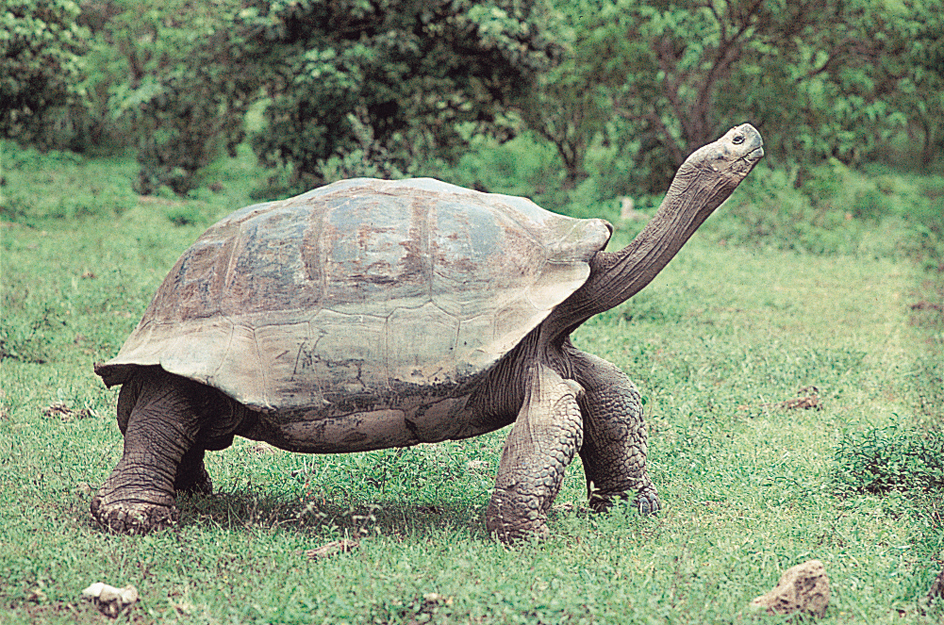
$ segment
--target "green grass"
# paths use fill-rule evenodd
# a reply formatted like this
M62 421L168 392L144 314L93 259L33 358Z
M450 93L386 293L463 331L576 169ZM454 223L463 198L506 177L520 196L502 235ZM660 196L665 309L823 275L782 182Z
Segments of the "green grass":
M224 186L218 195L201 189L190 198L141 199L126 191L135 168L128 160L90 161L59 155L42 157L6 146L2 236L2 389L0 393L0 623L102 623L105 619L81 599L81 590L95 582L137 586L142 600L119 623L678 623L785 622L747 609L750 600L771 588L786 567L814 558L824 561L833 592L825 623L940 623L944 607L923 602L944 554L942 491L914 488L878 494L836 490L837 451L846 437L893 427L916 428L939 441L942 425L940 374L941 325L932 311L910 309L918 301L936 301L937 278L904 255L916 230L898 215L854 217L844 243L818 255L775 244L778 230L733 237L735 216L770 208L734 200L712 219L652 285L626 305L590 321L574 338L581 347L618 363L641 387L649 424L651 472L667 508L655 518L642 518L624 507L600 516L585 512L584 478L578 462L569 468L546 541L507 549L487 537L483 515L506 431L466 441L360 454L321 456L259 451L249 440L207 457L217 491L212 497L182 497L180 526L145 537L106 536L91 523L88 500L121 455L121 439L114 421L116 396L93 375L92 364L115 354L177 256L216 218L245 204L261 178L245 158L220 163L207 178ZM354 551L311 562L303 552L344 536L360 539ZM817 387L822 410L786 410L777 406L810 385ZM741 200L791 194L746 188ZM66 418L43 410L58 401L77 411ZM887 176L912 192L923 184ZM617 233L618 242L630 238L633 228Z

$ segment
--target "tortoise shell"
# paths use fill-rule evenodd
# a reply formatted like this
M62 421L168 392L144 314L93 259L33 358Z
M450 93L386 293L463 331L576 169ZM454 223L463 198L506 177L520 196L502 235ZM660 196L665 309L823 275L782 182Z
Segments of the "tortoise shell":
M590 258L605 246L612 230L602 219L582 220L551 213L524 198L473 191L431 179L392 181L357 179L338 182L288 199L245 207L212 226L183 254L160 287L141 320L116 357L96 369L108 385L123 383L135 367L153 365L218 389L247 406L262 412L304 409L355 396L387 397L437 385L457 385L488 370L588 279Z

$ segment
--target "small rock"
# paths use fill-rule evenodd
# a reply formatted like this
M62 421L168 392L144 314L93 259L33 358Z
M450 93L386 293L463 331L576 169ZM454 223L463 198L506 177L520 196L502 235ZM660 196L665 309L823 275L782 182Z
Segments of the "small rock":
M798 398L786 400L775 404L764 404L763 407L769 409L785 410L802 409L807 410L812 409L819 410L823 410L823 403L819 395L818 387L813 386L809 386L798 390Z
M274 453L279 450L273 446L263 441L257 441L250 449L251 452L261 454L269 454Z
M482 460L471 460L466 463L466 468L471 471L486 471L489 467L489 462Z
M822 400L817 396L807 396L781 402L778 406L779 408L784 410L801 409L807 410L812 409L819 410L823 409Z
M314 549L304 551L304 554L311 560L329 557L337 554L350 552L358 546L358 542L350 539L343 539L331 542Z
M116 588L98 581L82 591L84 597L92 601L102 613L111 618L115 618L139 600L138 592L134 586L130 585L120 588Z
M94 486L87 482L78 482L72 490L73 493L80 496L86 496L92 494L96 489Z
M442 605L451 606L453 602L452 597L448 597L434 592L424 593L423 598L425 603L432 605Z
M763 608L770 614L788 614L798 611L806 611L823 618L830 598L829 582L823 564L818 560L811 560L786 570L776 587L767 593L754 599L751 603L752 606Z

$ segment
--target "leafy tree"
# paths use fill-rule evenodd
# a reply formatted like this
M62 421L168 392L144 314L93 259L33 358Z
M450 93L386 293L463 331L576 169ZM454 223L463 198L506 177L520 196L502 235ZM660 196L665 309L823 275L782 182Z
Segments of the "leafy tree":
M786 3L784 28L790 39L772 35L768 41L777 47L764 53L754 72L739 72L718 101L719 105L748 114L753 114L775 140L772 146L776 152L793 161L815 161L832 156L847 164L859 163L906 124L907 116L894 102L903 77L901 66L911 28L906 12L894 4L870 0L848 1L839 0L832 2Z
M232 147L244 137L242 119L251 104L263 98L265 127L252 141L261 161L268 166L284 165L292 172L292 184L311 186L331 176L362 174L394 176L408 172L416 163L432 158L455 159L473 133L507 134L515 129L504 116L512 100L524 93L537 74L548 66L555 49L536 26L541 17L535 2L450 0L417 3L410 0L290 0L216 0L210 5L175 0L165 3L110 0L122 9L102 25L112 50L122 50L112 77L126 72L125 79L109 80L109 107L129 121L140 140L138 191L148 193L165 184L181 194L199 184L199 172L224 147Z
M728 126L747 120L761 126L773 160L803 161L834 157L848 163L857 161L905 121L905 115L890 102L902 79L895 66L901 61L909 26L904 13L891 3L861 0L584 0L575 4L559 3L561 11L581 15L569 49L573 71L543 86L543 105L525 117L531 127L547 137L546 128L558 128L551 142L587 145L590 139L567 139L580 128L603 134L607 142L635 152L636 166L628 169L641 190L658 191L690 152L715 138ZM567 125L556 123L562 110L572 111ZM579 164L567 164L568 169L579 170Z
M85 97L86 114L92 122L90 132L93 143L100 143L105 135L124 135L114 141L120 144L136 144L141 171L133 186L141 193L152 193L163 184L182 194L200 184L199 172L226 147L231 148L242 139L242 119L247 107L253 78L231 63L232 38L228 31L234 11L240 6L240 0L208 0L198 3L187 0L84 0L79 21L92 33L85 58L86 68L80 84Z
M917 127L923 136L920 153L922 165L928 166L944 152L944 13L932 0L913 0L902 7L906 26L900 30L903 34L902 47L904 51L897 60L896 75L898 87L892 94L892 103L906 114L913 127Z
M80 74L80 58L85 48L85 31L75 22L80 10L77 4L69 0L6 0L0 14L0 134L5 137L33 143L41 147L57 147L48 132L50 119L54 114L80 102L82 94L76 87Z
M250 59L262 79L269 103L264 113L269 127L252 142L263 163L290 165L296 179L308 185L324 180L327 166L334 165L336 175L368 174L395 176L410 172L414 165L432 158L456 159L473 133L507 134L514 130L504 117L509 107L548 65L556 50L540 31L540 11L535 1L505 0L478 3L471 0L435 0L419 3L409 0L356 0L273 2L256 0L241 11L237 23L248 39L241 62Z
M585 65L579 47L586 32L586 20L594 15L582 2L567 2L557 7L556 19L551 27L556 40L562 45L564 52L553 67L539 75L526 96L517 102L516 110L528 127L554 146L564 166L563 188L570 190L588 176L585 166L586 154L593 140L604 128L610 111L596 73Z

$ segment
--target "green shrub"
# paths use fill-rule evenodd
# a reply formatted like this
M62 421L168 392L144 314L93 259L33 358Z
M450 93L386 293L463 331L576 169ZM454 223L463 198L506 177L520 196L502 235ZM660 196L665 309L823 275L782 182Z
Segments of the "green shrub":
M78 86L82 55L86 47L86 31L75 22L79 12L78 4L67 0L49 0L37 3L32 0L6 0L0 13L0 136L45 147L57 147L57 137L61 129L54 128L65 119L58 114L76 104L82 98Z
M944 437L938 432L923 432L895 427L869 429L863 432L848 433L842 438L836 451L832 479L836 491L840 493L865 493L882 494L891 491L924 490L944 490Z
M206 223L206 219L201 213L198 207L188 204L172 206L165 213L169 221L176 226L185 226L202 224Z
M537 196L559 189L562 177L562 167L553 147L528 131L504 143L484 135L477 135L471 138L469 148L456 164L443 174L445 179L459 185L484 191L530 197L538 201Z

